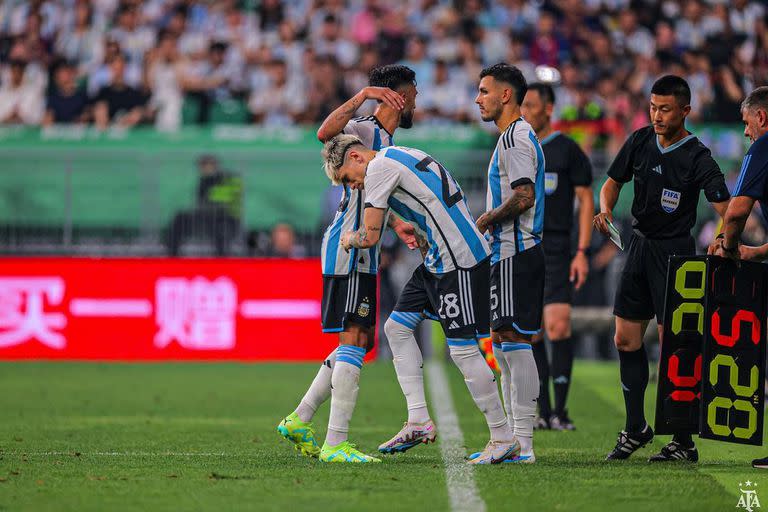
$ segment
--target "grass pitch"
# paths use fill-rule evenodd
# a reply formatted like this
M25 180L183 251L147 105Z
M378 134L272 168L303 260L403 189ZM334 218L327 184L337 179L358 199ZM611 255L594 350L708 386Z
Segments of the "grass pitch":
M279 420L293 409L316 372L317 365L171 364L86 364L80 363L0 363L0 511L55 511L340 510L450 510L444 470L439 445L420 446L403 455L390 456L380 465L327 465L300 456L274 431ZM768 502L768 471L752 470L747 463L768 450L706 441L699 442L700 464L649 465L645 460L669 439L661 436L627 462L603 462L624 422L617 364L577 362L569 408L578 431L536 433L537 464L531 466L505 465L475 468L474 478L488 510L576 510L717 511L734 509L739 501L739 482L754 481L761 500ZM369 454L396 432L405 418L405 405L391 365L379 363L363 367L360 396L351 427L351 439ZM451 393L469 452L483 448L488 432L456 369L447 362ZM314 420L321 441L324 435L328 409L325 405ZM649 392L647 403L648 417L652 419L653 395Z

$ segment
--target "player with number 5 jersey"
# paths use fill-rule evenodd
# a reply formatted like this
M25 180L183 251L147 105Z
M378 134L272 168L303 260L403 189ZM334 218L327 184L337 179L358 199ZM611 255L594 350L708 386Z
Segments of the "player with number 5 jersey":
M400 324L406 324L430 307L437 312L446 334L451 356L463 374L470 392L477 406L484 413L492 438L483 452L471 462L475 464L492 464L515 458L519 453L519 445L514 439L501 403L494 376L479 350L476 339L477 335L487 333L489 320L489 268L490 246L476 227L461 189L448 170L431 156L417 149L395 146L376 151L365 148L357 136L339 135L327 143L324 150L326 170L335 179L356 189L364 187L366 194L365 214L361 228L342 235L341 244L347 250L369 248L378 242L387 208L414 225L428 245L424 263L416 269L402 292L385 328L390 333ZM421 370L422 356L413 338L395 357L395 368L409 408L426 408ZM404 431L413 435L415 444L397 443L400 452L418 444L419 436L408 430L406 425Z

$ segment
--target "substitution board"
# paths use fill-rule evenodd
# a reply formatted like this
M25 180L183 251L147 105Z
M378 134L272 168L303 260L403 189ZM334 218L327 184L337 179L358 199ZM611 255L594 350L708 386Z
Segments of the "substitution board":
M669 258L656 408L656 432L660 434L689 433L705 438L741 444L762 445L765 389L766 328L768 283L768 265L751 262L737 262L713 256L677 257Z

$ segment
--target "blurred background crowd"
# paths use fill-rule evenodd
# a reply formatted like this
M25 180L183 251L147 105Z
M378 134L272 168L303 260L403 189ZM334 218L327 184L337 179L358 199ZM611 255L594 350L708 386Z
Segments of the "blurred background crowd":
M620 142L628 131L645 124L647 98L652 81L662 70L685 76L693 88L693 121L739 122L738 104L754 84L768 81L768 21L765 3L752 0L419 0L411 2L376 0L32 0L4 0L0 6L0 122L34 125L58 123L92 123L97 126L151 124L162 130L174 130L184 123L203 124L219 121L284 125L317 123L344 100L365 85L369 70L377 65L400 62L415 69L420 87L417 122L466 123L478 120L473 101L480 68L502 60L515 63L533 80L538 66L557 68L560 76L556 117L565 122L601 120L604 131Z

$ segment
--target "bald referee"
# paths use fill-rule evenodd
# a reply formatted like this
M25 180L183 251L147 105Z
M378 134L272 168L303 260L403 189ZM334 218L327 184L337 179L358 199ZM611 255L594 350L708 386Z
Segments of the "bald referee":
M768 243L758 247L739 245L739 241L746 222L756 201L760 201L763 216L768 220L768 85L753 90L741 104L742 118L745 126L744 134L752 143L743 161L740 174L724 218L723 231L709 249L709 253L725 257L738 258L746 260L768 260ZM752 461L753 468L768 469L768 457Z
M643 336L649 321L655 316L660 324L663 312L668 257L672 255L695 255L695 244L690 232L695 223L699 196L702 189L720 216L724 215L730 196L721 171L707 147L685 128L685 120L690 111L691 91L686 81L678 76L668 75L656 81L651 89L650 108L651 125L634 132L624 144L608 171L608 177L600 192L600 212L594 219L595 228L605 235L609 233L608 224L623 185L634 179L634 197L632 206L633 232L627 247L627 258L616 293L614 308L616 329L615 344L619 352L621 381L626 409L626 422L613 450L607 456L607 460L623 460L652 440L654 435L644 416L644 396L649 380L648 358L643 343ZM690 434L678 434L649 461L656 462L682 460L697 462L698 454Z

